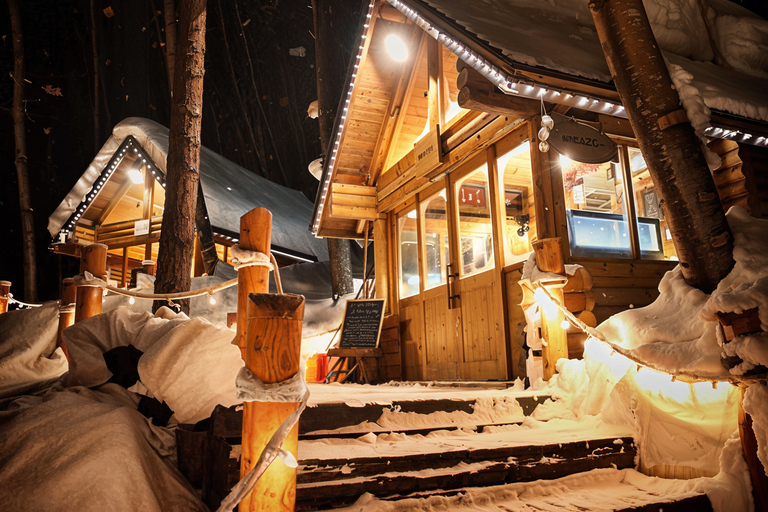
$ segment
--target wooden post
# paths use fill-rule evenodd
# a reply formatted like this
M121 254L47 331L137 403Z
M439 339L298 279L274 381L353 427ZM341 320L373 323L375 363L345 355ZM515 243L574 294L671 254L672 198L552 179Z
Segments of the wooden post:
M10 289L12 284L10 281L6 281L2 280L4 281L0 281L0 314L7 312L8 308Z
M237 332L234 342L241 350L241 355L245 360L246 331L248 296L252 293L268 293L269 268L261 265L244 267L238 270L237 325ZM269 255L271 243L271 232L272 214L265 208L255 208L241 217L240 226L240 247L245 250L262 252Z
M739 430L744 458L746 462L749 471L755 508L754 511L768 511L768 477L758 456L757 450L758 446L756 437L752 427L752 420L749 414L747 414L743 407L743 401L747 386L741 386L738 407L738 418ZM765 385L759 383L751 384L752 385Z
M542 349L543 379L548 381L556 372L556 362L561 358L568 358L567 332L560 325L566 319L560 308L548 307L544 304L541 308L541 321L542 337L545 342ZM549 238L539 240L533 243L533 248L536 254L537 265L540 270L562 275L564 281L545 285L553 297L559 300L562 305L564 301L562 288L566 282L564 262L559 238Z
M59 311L59 320L57 338L57 347L61 347L68 360L68 352L63 342L62 334L63 330L72 325L75 319L75 306L77 298L77 288L73 278L63 278L62 293Z
M75 323L101 313L102 307L103 292L101 287L96 285L82 284L77 286L76 299ZM90 244L82 249L80 269L81 273L87 271L94 275L95 277L106 280L106 271L107 245L101 244Z
M245 356L246 367L264 383L271 384L290 379L298 373L299 369L302 323L304 312L304 296L289 294L278 295L254 293L249 295L247 309L247 338ZM244 402L241 462L241 477L252 469L273 434L287 417L299 408L299 403L253 402ZM275 461L266 471L239 506L240 512L263 511L293 511L295 507L296 489L296 469L287 467L282 461ZM298 424L296 424L281 447L298 458Z
M150 276L154 276L156 271L156 265L154 261L150 260L143 260L142 263L142 272Z

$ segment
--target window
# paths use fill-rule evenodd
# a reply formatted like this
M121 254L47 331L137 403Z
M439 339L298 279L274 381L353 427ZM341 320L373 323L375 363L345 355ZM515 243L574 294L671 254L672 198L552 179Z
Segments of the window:
M536 237L534 200L531 175L530 144L526 141L497 158L497 165L503 189L503 196L505 216L504 229L505 245L505 264L515 263L527 259L532 250L531 241Z
M628 160L632 178L631 183L635 201L639 233L638 233L642 258L659 259L676 259L676 252L660 204L658 192L652 180L646 163L640 150L636 148L628 147Z
M418 246L417 237L417 231L416 210L412 209L398 218L398 237L400 249L400 297L403 298L419 294Z
M466 276L492 268L494 264L493 255L493 237L491 217L489 186L487 171L487 165L483 164L480 168L461 180L456 185L456 197L459 214L459 233L461 262L461 275Z
M446 265L449 259L448 230L446 205L446 193L444 189L432 196L421 204L422 220L425 234L424 238L426 262L426 275L425 290L447 283Z
M624 169L620 163L589 164L573 161L561 155L560 159L566 202L566 212L570 249L572 256L632 258L633 254L630 229L637 228L640 257L648 259L664 259L669 252L663 241L666 229L655 189L640 151L635 148L620 147L619 152L627 157L621 159L629 169ZM636 210L630 213L632 201L628 201L624 194L631 194ZM631 183L625 189L624 176L632 176Z

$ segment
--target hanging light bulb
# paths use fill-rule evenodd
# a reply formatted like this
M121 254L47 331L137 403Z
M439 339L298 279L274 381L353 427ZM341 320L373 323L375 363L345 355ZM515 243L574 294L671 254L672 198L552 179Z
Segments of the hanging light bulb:
M565 319L561 322L560 327L563 329L567 329L570 325L569 321L566 319Z
M211 305L215 305L216 303L216 301L212 294L208 294L210 295L209 301Z
M550 132L548 128L544 126L542 126L538 132L538 137L540 141L545 141L549 138Z
M554 121L552 117L547 114L546 114L541 117L541 123L542 127L546 127L546 128L551 130L554 126Z
M133 305L134 303L135 305L135 299L134 297L130 297L129 300L129 304Z

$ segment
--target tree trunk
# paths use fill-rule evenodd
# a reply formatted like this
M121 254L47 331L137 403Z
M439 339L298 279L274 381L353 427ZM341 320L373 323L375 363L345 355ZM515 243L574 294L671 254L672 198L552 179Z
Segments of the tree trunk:
M589 5L608 65L653 180L659 191L665 216L667 220L685 280L690 285L710 294L734 266L732 238L715 185L701 149L701 144L689 122L674 122L675 114L682 108L661 53L654 37L641 0L590 0Z
M93 111L94 133L94 154L98 153L101 146L101 141L100 128L101 124L100 115L100 96L99 92L100 84L99 61L96 30L95 9L94 0L90 0L91 41L92 45L93 61Z
M161 231L155 289L156 293L190 291L195 229L195 217L199 182L200 138L202 112L205 42L206 0L182 0L180 4L180 14L178 49L182 59L175 68L169 140L169 147L166 174L166 199ZM189 313L189 299L181 301L182 312ZM153 311L166 304L162 301L155 301Z
M177 39L176 20L176 13L174 0L163 0L164 6L165 34L165 53L168 72L169 88L172 97L173 95L173 86Z
M342 47L341 41L333 38L341 36L333 26L332 0L312 0L314 17L315 37L315 51L318 97L318 118L322 153L327 157L329 144L333 133L336 114L336 108L344 86L345 71L342 56L335 53ZM332 282L332 292L335 297L354 292L354 286L351 268L350 243L345 239L327 238Z
M11 111L14 124L15 144L15 162L19 191L19 200L22 226L24 275L24 297L27 302L37 302L37 277L34 224L29 185L26 148L24 93L24 84L25 70L23 36L21 18L17 0L8 0L12 30L14 58L14 66L13 73L14 87L13 102Z

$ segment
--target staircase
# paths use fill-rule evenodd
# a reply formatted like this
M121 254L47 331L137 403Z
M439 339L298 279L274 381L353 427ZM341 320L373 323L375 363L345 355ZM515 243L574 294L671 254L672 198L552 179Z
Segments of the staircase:
M474 399L464 390L454 398L397 399L388 404L357 407L338 402L317 403L305 410L299 424L299 460L296 510L322 510L350 505L366 494L382 500L412 500L413 509L421 508L419 499L460 500L466 492L499 495L492 486L504 486L502 493L515 489L515 501L531 507L520 510L617 510L712 511L707 495L692 493L676 496L658 496L621 481L621 469L635 467L636 448L630 432L597 423L576 424L554 420L545 428L528 418L534 409L547 398L515 393L513 398L504 389L497 389L498 397L491 397L486 388L482 398ZM239 477L239 447L242 412L221 407L216 410L204 432L179 431L179 464L192 483L201 487L208 506L214 509ZM578 479L571 497L560 482L531 485L524 482ZM607 508L595 508L594 497L602 495ZM203 461L202 467L190 468L196 460ZM202 446L207 455L194 457Z

